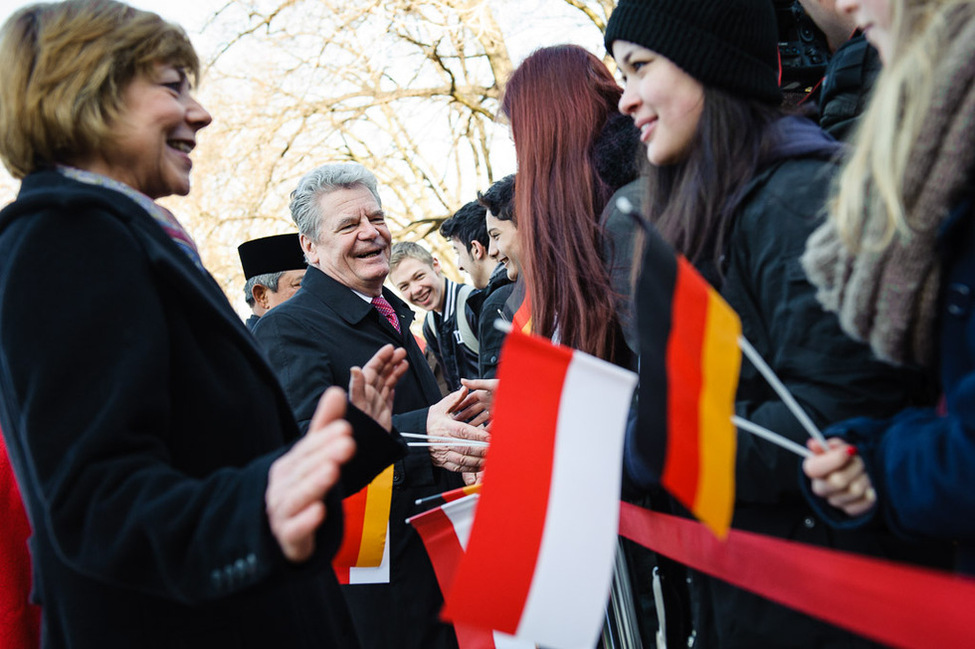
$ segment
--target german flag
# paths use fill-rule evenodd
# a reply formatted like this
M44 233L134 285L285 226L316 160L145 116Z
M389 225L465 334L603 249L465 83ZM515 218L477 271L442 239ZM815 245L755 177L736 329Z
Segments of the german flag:
M736 432L732 419L741 361L739 343L741 325L737 315L685 258L678 256L651 226L647 227L637 298L637 312L640 337L640 380L638 429L632 445L643 464L658 475L663 486L722 539L728 532L734 508Z
M393 467L391 464L367 486L358 492L346 497L343 502L344 529L342 542L332 562L337 578L341 584L372 583L388 583L388 566L382 566L386 549L392 490Z
M531 333L532 328L531 309L529 294L525 292L524 299L514 315L512 323L514 329L526 334Z
M527 284L523 278L519 277L514 286L512 291L505 304L505 312L512 314L511 324L513 330L526 334L532 334L531 306Z

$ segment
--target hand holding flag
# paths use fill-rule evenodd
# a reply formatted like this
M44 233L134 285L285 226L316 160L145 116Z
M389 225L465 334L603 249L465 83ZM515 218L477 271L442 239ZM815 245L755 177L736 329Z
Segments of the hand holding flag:
M552 649L569 649L595 645L602 623L616 554L623 433L637 376L614 365L514 330L505 341L500 366L488 467L468 548L446 600L444 615L458 624L498 630Z

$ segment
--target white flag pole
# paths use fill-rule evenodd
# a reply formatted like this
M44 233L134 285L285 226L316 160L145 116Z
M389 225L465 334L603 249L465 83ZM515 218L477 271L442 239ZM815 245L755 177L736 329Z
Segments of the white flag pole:
M472 440L466 438L441 436L404 432L400 432L400 437L411 438L431 442L446 442L446 445L477 446L488 446L488 442L481 440Z
M493 323L494 328L506 334L510 333L513 327L512 323L505 319L499 309L499 313L502 317L495 319Z
M737 416L731 416L732 423L739 428L762 438L803 457L808 457L813 454L810 450L791 440L781 435L742 418Z
M815 425L788 390L749 342L743 336L739 336L738 341L742 351L758 370L809 434L820 443L823 449L828 449L826 440L822 433Z
M455 438L453 442L444 442L440 441L434 442L407 442L407 447L444 447L459 448L482 447L487 447L488 443L477 441L469 441L465 442L460 440L459 438Z

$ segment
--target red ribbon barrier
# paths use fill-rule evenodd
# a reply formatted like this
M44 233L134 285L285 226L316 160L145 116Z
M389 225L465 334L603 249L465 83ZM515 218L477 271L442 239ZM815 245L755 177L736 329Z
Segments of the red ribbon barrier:
M972 616L975 611L975 580L946 573L731 529L726 540L721 541L701 524L690 520L649 511L621 501L620 535L684 564L764 597L886 644L907 649L970 646L973 633Z

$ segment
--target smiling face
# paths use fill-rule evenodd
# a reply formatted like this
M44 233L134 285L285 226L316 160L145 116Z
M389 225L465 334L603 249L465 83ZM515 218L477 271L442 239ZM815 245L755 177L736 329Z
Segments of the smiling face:
M189 155L196 145L196 133L211 122L211 116L190 94L189 81L182 71L170 65L158 63L151 74L138 76L126 86L122 93L124 107L114 127L114 135L103 149L85 159L74 162L78 167L104 175L124 183L154 199L173 194L185 195L189 192L192 164Z
M304 234L300 235L302 247L310 263L344 285L367 295L376 296L381 294L382 285L389 271L389 260L391 236L385 221L384 213L371 192L365 186L357 185L350 188L341 188L318 197L318 209L321 216L320 241L313 241Z
M305 269L285 271L278 281L278 287L277 291L267 291L267 297L268 303L266 307L269 310L283 303L292 297L300 289L303 278L305 274Z
M700 83L668 59L644 47L630 42L618 40L613 43L613 55L625 80L624 91L619 104L620 111L632 117L640 133L641 140L647 147L647 157L652 164L658 166L670 165L685 160L696 134L704 103L704 88Z
M458 237L450 237L450 244L455 254L457 266L458 270L468 272L469 275L475 267L474 260L464 244Z
M444 281L440 273L439 261L434 258L433 267L418 259L410 257L404 257L390 273L391 282L404 298L413 305L427 311L443 312Z
M255 284L252 289L252 296L254 300L254 313L260 316L290 299L299 290L306 271L306 269L284 271L277 282L277 290L273 290L261 284Z
M489 256L504 265L509 279L513 281L517 280L520 270L521 248L516 224L511 220L498 220L489 210L485 218L490 243L488 252Z
M852 16L868 41L877 49L883 62L889 64L893 43L891 0L836 0L836 8Z
M491 275L497 263L488 257L487 251L479 241L475 240L471 242L470 251L458 237L451 237L450 244L456 256L458 270L467 272L471 278L475 288L482 289L488 285Z

